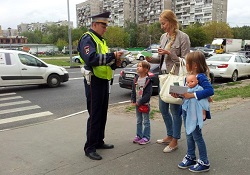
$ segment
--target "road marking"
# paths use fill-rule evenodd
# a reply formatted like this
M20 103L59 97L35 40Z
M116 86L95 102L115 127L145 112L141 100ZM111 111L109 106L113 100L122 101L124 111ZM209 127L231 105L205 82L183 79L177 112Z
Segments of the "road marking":
M13 113L16 112L28 110L42 108L40 106L35 105L31 106L24 107L9 109L5 110L1 110L0 113L1 114Z
M4 101L8 100L19 99L23 97L20 96L17 96L13 97L1 98L0 101Z
M19 101L6 103L0 104L0 107L10 106L22 104L32 103L28 100L24 100L26 101Z
M55 120L59 120L63 119L77 115L82 113L87 112L87 110L83 110L85 111L82 111L75 113L62 117L54 119Z
M54 114L48 111L44 112L36 113L20 116L10 118L2 119L0 120L0 124L4 124L9 123L20 121L31 119L40 118L38 117L43 117L51 115L52 115Z
M69 78L69 80L73 80L84 79L84 77L79 77L75 78Z
M16 93L3 93L5 94L0 94L0 98L2 96L12 95L16 95Z

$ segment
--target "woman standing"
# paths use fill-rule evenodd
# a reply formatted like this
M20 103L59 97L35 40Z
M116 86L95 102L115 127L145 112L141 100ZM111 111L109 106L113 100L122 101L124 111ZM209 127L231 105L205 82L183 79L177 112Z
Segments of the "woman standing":
M158 48L158 52L159 56L158 58L146 58L148 62L156 63L160 63L160 74L164 74L169 73L173 65L176 64L175 74L178 74L179 69L179 65L180 59L184 59L186 54L190 52L190 41L188 35L183 32L179 30L178 22L175 14L170 10L165 10L160 14L159 21L161 25L161 28L165 33L161 36L160 41L160 48ZM170 153L178 148L178 139L180 139L181 131L182 119L180 114L180 110L181 106L179 105L166 103L159 98L159 106L166 128L167 132L167 136L165 138L157 140L157 143L162 144L169 144L164 148L163 152ZM160 87L159 90L160 93Z

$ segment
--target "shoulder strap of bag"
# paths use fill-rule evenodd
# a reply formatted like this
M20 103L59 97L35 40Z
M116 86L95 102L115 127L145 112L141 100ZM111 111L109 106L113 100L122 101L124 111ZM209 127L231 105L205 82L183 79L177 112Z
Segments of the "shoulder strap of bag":
M144 86L143 89L147 86L150 81L149 77L146 81Z

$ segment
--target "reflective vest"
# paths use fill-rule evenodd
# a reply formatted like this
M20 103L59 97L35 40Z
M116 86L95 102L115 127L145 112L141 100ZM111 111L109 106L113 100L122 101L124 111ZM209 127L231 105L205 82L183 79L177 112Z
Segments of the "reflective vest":
M110 66L105 65L102 65L98 66L92 66L93 72L96 77L103 79L111 80L112 76L112 70ZM97 47L96 48L96 53L99 54L104 54L108 53L108 46L106 45L106 41L104 39L102 40L99 39L96 35L91 32L87 31L89 32L84 33L83 36L87 34L90 35L95 42ZM85 64L84 63L83 59L81 59L81 63Z

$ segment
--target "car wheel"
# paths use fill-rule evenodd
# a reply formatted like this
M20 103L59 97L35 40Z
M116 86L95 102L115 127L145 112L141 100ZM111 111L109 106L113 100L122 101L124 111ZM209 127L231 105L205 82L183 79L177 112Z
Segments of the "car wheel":
M76 64L77 63L80 63L80 60L79 59L75 59Z
M121 67L124 68L128 65L127 64L124 60L121 64Z
M141 60L144 60L144 58L145 57L141 56L140 55L139 60L143 61Z
M238 72L235 70L232 75L231 79L233 82L237 81L238 77Z
M48 77L47 82L48 86L52 88L57 87L60 85L61 81L60 77L58 76L60 75L54 74L53 74Z
M214 75L214 74L210 72L210 83L213 84L215 80Z

